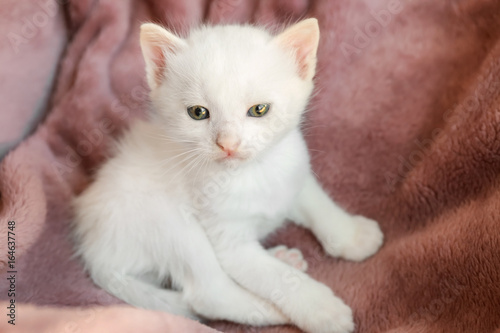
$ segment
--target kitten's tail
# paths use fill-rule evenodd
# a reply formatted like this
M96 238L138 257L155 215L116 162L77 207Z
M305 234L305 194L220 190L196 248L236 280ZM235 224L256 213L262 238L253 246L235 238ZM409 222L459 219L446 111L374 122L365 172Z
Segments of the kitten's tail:
M120 276L117 274L112 274L112 276L92 276L95 283L113 295L130 304L138 307L153 310L162 311L177 315L180 315L194 320L201 321L201 318L194 313L189 305L183 300L182 293L177 291L162 288L133 276Z

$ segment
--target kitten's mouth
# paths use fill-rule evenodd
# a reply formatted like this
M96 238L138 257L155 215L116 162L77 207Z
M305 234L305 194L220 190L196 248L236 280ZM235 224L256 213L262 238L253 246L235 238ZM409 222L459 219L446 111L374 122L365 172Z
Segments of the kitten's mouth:
M241 162L245 160L246 159L242 154L235 152L231 152L233 153L227 153L220 157L216 159L217 162L224 163L230 163Z
M216 160L221 161L228 161L243 160L243 158L238 155L234 154L230 155L228 153L228 155L221 157Z

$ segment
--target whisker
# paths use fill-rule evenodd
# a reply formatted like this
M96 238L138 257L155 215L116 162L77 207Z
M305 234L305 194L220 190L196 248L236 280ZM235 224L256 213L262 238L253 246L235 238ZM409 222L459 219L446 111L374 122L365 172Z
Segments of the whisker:
M197 159L196 158L190 161L173 176L171 178L169 183L168 184L173 180L178 178L178 176L182 175L186 175L186 173L184 172L186 169L194 164L196 164ZM191 159L194 156L190 156Z
M195 152L189 152L192 154L189 154L181 159L181 161L179 161L173 165L169 166L171 167L167 169L162 172L162 177L163 177L170 171L176 167L187 161L197 155L196 154Z
M201 164L196 173L194 178L193 179L193 186L194 186L196 181L198 178L199 172L204 168L206 163L208 160L208 159L205 153L201 153L203 154L200 154L201 162Z
M195 142L197 141L184 138L176 137L169 136L163 133L149 133L145 134L149 137L154 138L160 138L170 142L174 142L179 143L177 142L190 143L197 143Z
M199 155L195 157L193 161L195 161L194 162L190 168L186 171L186 175L191 173L191 170L192 172L194 168L196 171L196 167L199 166L201 157L201 155ZM196 177L193 177L192 180L194 182L196 181ZM199 169L198 170L199 172ZM194 183L193 184L194 186Z
M156 164L154 165L164 165L173 160L187 154L194 153L202 149L200 148L196 148L189 150L179 154L177 154L166 159L164 159L160 161Z

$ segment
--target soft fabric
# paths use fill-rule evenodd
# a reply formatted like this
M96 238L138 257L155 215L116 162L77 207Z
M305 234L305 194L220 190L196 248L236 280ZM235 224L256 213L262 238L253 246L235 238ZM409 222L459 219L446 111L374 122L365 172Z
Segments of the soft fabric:
M184 332L213 333L217 331L182 317L175 316L162 312L139 309L128 306L118 306L83 308L76 307L63 309L56 307L39 307L24 304L16 308L24 319L18 319L15 326L9 324L5 321L0 321L0 331L4 333L13 332L61 333L74 332L98 332L107 333L111 332L130 333L155 333L159 332L168 333ZM0 304L4 309L8 304L3 302Z
M121 302L94 286L73 254L67 231L71 217L69 201L89 183L96 168L108 158L107 148L131 121L144 115L147 108L144 70L138 42L139 24L145 21L159 22L179 31L203 22L248 22L277 25L308 17L318 17L321 31L316 94L310 106L306 131L316 175L335 200L349 211L378 220L387 238L379 254L360 264L327 257L309 231L290 225L267 240L268 246L280 244L300 248L309 265L308 274L328 285L353 308L357 332L493 332L500 327L500 213L500 83L500 3L495 0L389 0L246 1L242 0L196 1L74 0L64 5L69 43L59 62L54 59L43 66L60 66L47 117L32 136L10 153L0 165L2 276L5 276L7 220L16 220L16 302L58 306L107 306ZM220 322L209 325L225 332L242 332L250 328ZM294 327L254 328L255 332L298 332ZM0 300L7 300L7 280L0 280ZM27 78L18 89L34 85L40 90L42 84ZM18 321L27 320L39 310L23 313L20 307ZM0 133L10 127L9 122L1 122ZM2 68L16 66L16 62L1 63ZM17 66L20 74L29 71L25 66ZM9 15L2 6L2 18Z
M67 39L67 32L64 26L64 11L55 0L43 0L35 2L21 2L14 0L3 0L0 6L0 30L3 36L0 40L0 125L0 160L18 143L33 130L46 111L58 64L58 60L66 45Z

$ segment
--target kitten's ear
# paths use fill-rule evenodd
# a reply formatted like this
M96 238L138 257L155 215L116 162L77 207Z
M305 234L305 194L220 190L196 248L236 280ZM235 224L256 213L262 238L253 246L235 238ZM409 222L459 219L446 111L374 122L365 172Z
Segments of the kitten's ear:
M275 42L287 50L293 52L296 61L298 65L300 77L305 80L311 80L315 73L317 48L319 41L319 28L317 19L313 18L309 18L291 26L274 38Z
M148 84L152 90L158 87L164 78L167 55L170 53L174 53L186 46L185 41L158 25L151 23L146 23L141 25L140 36L140 43L143 55L146 65L146 72Z

